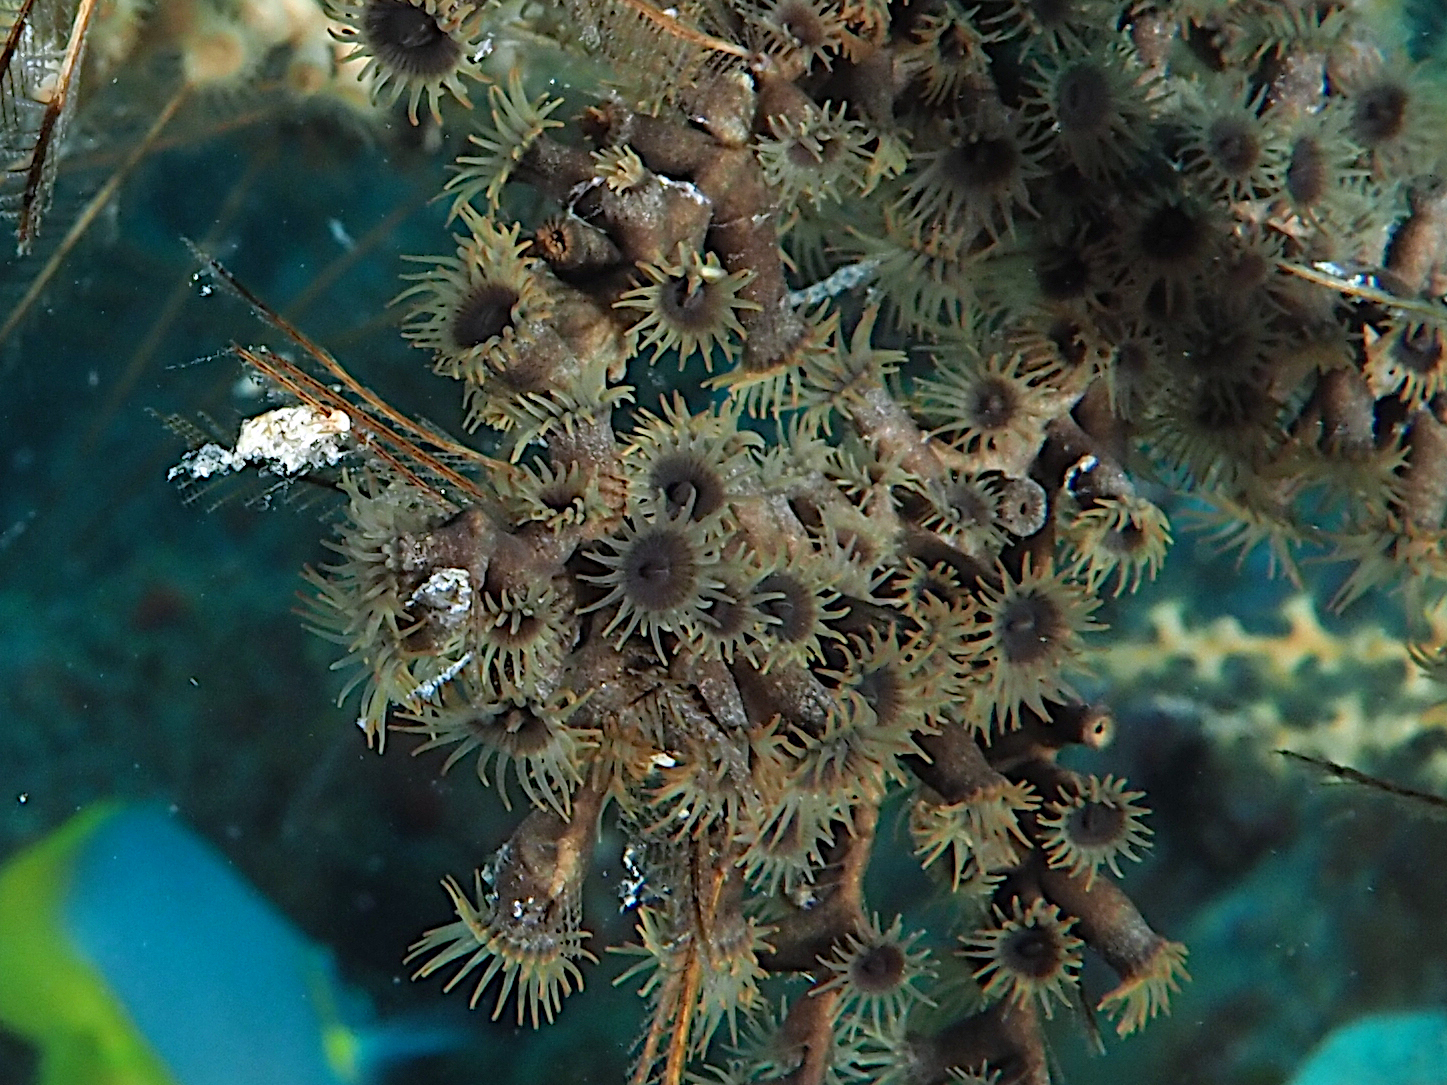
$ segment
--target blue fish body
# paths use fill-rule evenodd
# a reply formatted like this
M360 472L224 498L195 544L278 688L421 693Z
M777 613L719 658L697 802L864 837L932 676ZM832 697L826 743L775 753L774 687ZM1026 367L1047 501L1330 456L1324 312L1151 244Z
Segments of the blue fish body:
M89 809L0 868L0 1023L35 1044L41 1053L41 1085L355 1085L366 1080L379 1062L455 1046L461 1035L451 1028L423 1028L409 1034L357 1028L343 1016L343 1005L356 1003L340 985L328 953L308 940L222 857L176 819L152 808L105 805Z

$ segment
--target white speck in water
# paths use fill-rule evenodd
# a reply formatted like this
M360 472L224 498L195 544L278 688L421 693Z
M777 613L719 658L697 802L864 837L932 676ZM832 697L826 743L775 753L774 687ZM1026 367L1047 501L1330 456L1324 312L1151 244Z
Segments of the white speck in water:
M94 388L98 387L100 380L98 370L92 369L87 372L87 387Z
M329 231L332 237L340 246L349 251L355 247L355 243L339 218L330 218L327 223Z
M17 801L21 806L27 803L29 798L28 793L22 792L17 797Z
M23 517L10 525L0 532L0 553L6 549L27 530L30 523L36 515L36 511L32 509Z
M238 399L251 400L259 399L266 392L266 385L253 370L246 370L233 384L231 390L233 396Z

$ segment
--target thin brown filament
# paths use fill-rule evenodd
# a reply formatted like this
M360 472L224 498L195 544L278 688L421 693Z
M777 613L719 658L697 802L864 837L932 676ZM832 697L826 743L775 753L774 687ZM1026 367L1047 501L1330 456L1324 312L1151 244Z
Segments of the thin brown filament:
M99 0L81 0L76 12L54 90L41 122L26 178L17 234L18 246L22 256L30 251L39 222L45 177L53 148L51 144L56 137L80 66L90 20ZM161 114L168 119L175 111L169 107Z
M1316 268L1287 261L1278 261L1278 267L1282 270L1315 284L1327 287L1348 296L1376 302L1388 307L1438 320L1447 317L1447 307L1436 301L1417 298L1405 298L1378 287L1339 276Z
M642 0L621 0L624 4L671 35L702 48L745 59L751 58L753 53L734 43L708 35L685 24Z
M193 291L193 281L189 272L172 289L151 327L133 352L121 376L112 389L103 407L80 444L83 462L132 389ZM249 165L233 185L211 225L203 244L209 248L214 247L240 211L257 177L272 164L275 156L275 145L269 143L264 151L253 156Z
M10 74L10 69L17 49L30 15L34 6L35 0L25 0L16 15L7 36L3 50L0 50L0 80Z
M669 976L660 992L637 1064L631 1076L629 1085L645 1085L650 1075L651 1069L656 1059L661 1037L667 1021L666 1007L673 1005L676 1001L672 993L678 984L678 976Z
M495 461L481 453L449 440L434 431L420 425L393 407L352 376L332 355L284 317L272 309L238 280L216 260L194 249L201 258L208 272L246 301L265 322L283 333L378 415L427 444L490 466ZM378 428L378 434L417 458L418 462L460 490L479 500L486 498L477 486L390 429ZM355 410L342 399L345 408L351 413ZM326 388L307 376L319 388Z
M312 409L326 414L339 409L348 415L354 427L364 435L369 453L378 457L409 483L449 508L455 508L452 502L427 483L400 458L382 446L382 442L395 446L409 459L419 463L457 485L481 497L475 487L408 441L374 420L364 412L293 364L263 348L251 349L234 344L232 349L236 356Z
M4 342L15 330L104 207L108 205L125 179L151 149L156 138L178 111L188 95L189 85L182 85L153 122L146 134L134 147L121 164L89 201L72 224L70 229L0 327L0 343Z

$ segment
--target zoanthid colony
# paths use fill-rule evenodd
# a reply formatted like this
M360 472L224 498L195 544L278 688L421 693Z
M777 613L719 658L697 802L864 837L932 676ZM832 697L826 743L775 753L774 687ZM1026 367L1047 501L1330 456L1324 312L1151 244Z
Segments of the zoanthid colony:
M420 124L471 131L447 190L455 232L420 259L400 297L404 334L465 397L468 440L400 416L292 328L307 367L258 346L237 351L309 418L245 460L333 484L345 499L329 565L310 571L312 624L340 648L367 741L381 751L393 731L421 738L415 753L497 785L522 815L512 836L444 886L454 915L418 938L407 960L489 1012L534 1025L554 1019L596 958L580 903L602 818L623 828L637 934L629 976L646 1002L634 1082L1047 1083L1040 1018L1094 1006L1126 1037L1163 1013L1186 974L1186 948L1153 929L1117 881L1150 842L1145 796L1122 779L1071 772L1060 754L1110 739L1109 709L1081 698L1102 597L1128 595L1157 572L1172 542L1164 495L1193 494L1222 545L1281 557L1308 546L1349 568L1335 605L1401 582L1420 608L1443 573L1447 506L1446 191L1438 178L1445 112L1432 70L1339 0L913 0L559 1L524 7L361 0L333 10L376 95ZM966 932L951 944L876 913L864 892L883 805L903 792L911 844ZM562 59L583 102L529 90L532 74ZM676 394L638 403L644 370L681 368ZM491 47L533 65L489 75L482 56ZM1085 957L1099 957L1115 982L1083 990ZM967 975L967 997L937 991L945 963ZM193 476L225 459L198 449L182 464Z

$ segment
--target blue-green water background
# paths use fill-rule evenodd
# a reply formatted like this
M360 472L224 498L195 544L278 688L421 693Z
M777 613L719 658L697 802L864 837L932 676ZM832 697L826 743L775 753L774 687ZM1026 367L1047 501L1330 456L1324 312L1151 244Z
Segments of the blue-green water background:
M438 983L410 984L399 961L408 942L447 916L441 875L468 876L516 821L463 769L439 782L436 760L413 761L400 741L382 759L366 751L347 708L338 708L330 645L305 633L294 610L302 565L324 561L329 500L297 489L263 510L243 485L186 504L164 476L184 446L150 414L210 415L224 428L256 404L233 394L239 373L224 347L267 337L241 304L191 281L195 266L182 238L198 239L256 292L285 312L324 275L336 278L292 315L360 376L401 406L457 430L457 392L400 342L385 303L397 292L402 254L447 251L442 207L419 200L442 184L441 157L316 123L264 122L214 136L192 135L148 158L71 257L37 309L0 353L0 829L0 857L42 835L93 799L116 797L170 802L314 939L334 949L346 979L390 1015L442 1006ZM1122 773L1150 793L1157 847L1125 885L1159 930L1191 943L1193 981L1168 1020L1092 1059L1076 1019L1056 1017L1049 1036L1065 1082L1279 1082L1330 1027L1368 1009L1447 1004L1447 828L1380 799L1323 788L1248 749L1213 746L1199 725L1221 699L1182 682L1172 708L1138 690L1116 698L1121 733L1114 749L1074 760L1075 767ZM641 1013L636 998L606 982L622 965L610 960L590 972L587 992L569 1001L560 1024L537 1034L470 1015L475 1048L398 1072L396 1081L621 1082ZM1107 615L1120 633L1137 629L1152 600L1185 595L1199 618L1233 612L1251 628L1272 629L1283 593L1254 562L1239 570L1182 541L1159 582ZM616 910L617 840L607 837L590 888L587 925L605 940L620 940L630 925ZM870 904L930 925L947 948L950 919L925 901L926 881L877 877ZM53 238L113 164L105 148L68 166L48 229ZM1407 776L1443 743L1431 731L1375 767ZM0 1039L0 1085L29 1083L34 1063L20 1044ZM879 841L880 866L911 869L904 827L889 819ZM3 264L0 297L13 302L39 261ZM1330 678L1305 675L1293 696L1308 706L1330 693ZM1230 683L1244 700L1258 680L1245 668ZM364 242L365 254L347 264L344 237ZM1371 602L1352 617L1365 621L1388 609Z

